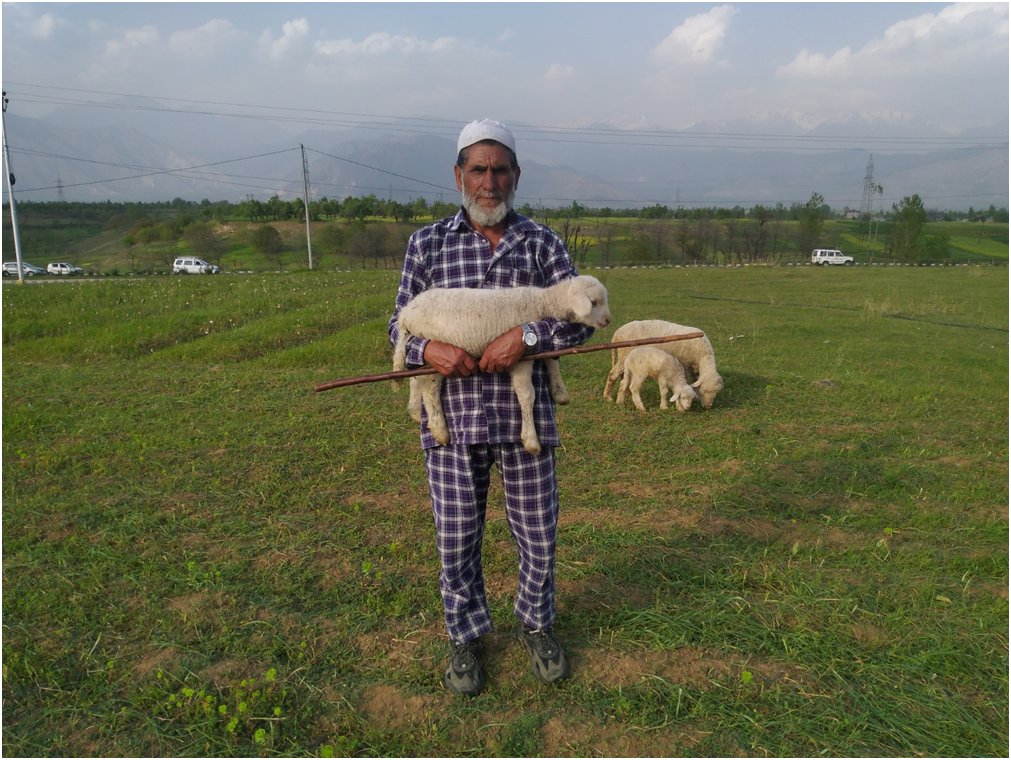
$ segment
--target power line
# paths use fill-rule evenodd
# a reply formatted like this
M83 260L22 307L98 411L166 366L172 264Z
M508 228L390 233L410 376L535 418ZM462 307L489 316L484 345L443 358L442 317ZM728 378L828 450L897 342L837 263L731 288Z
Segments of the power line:
M928 148L1007 147L1008 141L1002 137L916 136L862 138L842 135L797 135L766 133L717 132L673 130L628 130L588 127L556 127L532 125L515 125L512 130L532 141L578 144L673 148L701 148L734 147L741 150L769 150L771 145L743 145L734 143L752 142L767 143L794 143L779 149L811 151L843 150L843 145L860 145L865 144L921 147L891 147L891 152L917 152ZM329 117L342 117L338 120L250 113L246 114L223 112L219 110L173 109L140 104L120 104L36 95L33 101L30 93L22 94L22 101L90 107L153 111L166 113L216 116L374 129L454 136L464 122L459 120L406 117L350 112L199 100L50 86L13 82L28 87L120 97L148 98L153 100L296 114L318 114ZM639 138L662 138L677 140L678 144L647 142ZM727 142L731 144L687 144L700 139ZM581 136L619 138L606 140L572 139ZM842 143L827 147L809 147L823 143ZM382 122L363 121L379 118Z

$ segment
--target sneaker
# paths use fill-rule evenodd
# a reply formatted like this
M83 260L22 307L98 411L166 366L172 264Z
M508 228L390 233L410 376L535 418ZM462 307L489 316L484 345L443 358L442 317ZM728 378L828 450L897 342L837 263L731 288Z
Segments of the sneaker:
M527 651L530 658L533 675L542 683L552 684L569 676L569 664L562 648L554 636L552 629L541 631L531 631L521 624L517 630L517 638Z
M451 651L448 665L444 677L444 683L447 689L454 693L475 696L481 692L485 685L485 676L479 658L481 651L480 641L476 640L463 643L450 640Z

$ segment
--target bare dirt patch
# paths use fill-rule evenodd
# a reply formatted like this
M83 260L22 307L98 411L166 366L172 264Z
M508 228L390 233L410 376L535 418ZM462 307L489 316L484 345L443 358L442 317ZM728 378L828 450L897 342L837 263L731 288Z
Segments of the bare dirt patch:
M160 670L170 670L178 658L177 650L165 648L150 652L132 667L131 671L135 678L142 679L156 673Z
M406 728L415 723L427 721L436 709L443 711L448 697L427 695L406 695L394 686L377 684L367 688L364 693L364 712L380 725L401 729Z
M725 655L691 647L682 647L671 651L659 652L650 651L618 652L604 648L593 650L592 658L579 662L573 678L589 680L610 689L631 687L647 678L657 676L674 684L688 685L701 690L712 688L714 680L739 677L746 670L769 684L798 678L786 666L752 658L742 658L736 655Z
M666 730L648 732L632 730L623 725L601 725L590 716L577 716L574 720L555 717L548 721L541 730L544 755L548 757L661 757L687 753L671 752L672 748L678 747L687 750L698 744L702 737L698 733Z

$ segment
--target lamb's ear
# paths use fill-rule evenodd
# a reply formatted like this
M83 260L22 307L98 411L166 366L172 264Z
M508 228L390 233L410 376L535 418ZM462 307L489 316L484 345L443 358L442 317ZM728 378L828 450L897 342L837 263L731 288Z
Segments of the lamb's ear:
M691 387L696 388L700 387L702 381L700 377L698 380L691 384Z
M569 290L573 313L576 321L586 323L593 308L592 300L586 295L586 289L582 282L574 278L570 282Z

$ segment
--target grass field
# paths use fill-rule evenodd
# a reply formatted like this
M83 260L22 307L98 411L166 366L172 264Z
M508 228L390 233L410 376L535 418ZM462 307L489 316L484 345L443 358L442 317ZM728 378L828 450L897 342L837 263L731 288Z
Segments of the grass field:
M386 328L398 273L370 271L5 284L3 291L3 752L5 756L1008 756L1008 274L1004 268L783 268L592 270L608 286L615 327L631 319L664 318L700 327L712 338L726 386L710 411L661 412L655 383L644 387L645 414L601 400L609 352L565 358L562 367L574 401L559 409L561 516L558 562L559 637L574 660L573 678L550 689L536 682L511 634L515 560L498 486L493 486L484 563L497 631L487 637L489 687L478 699L454 698L440 684L446 652L432 527L416 426L406 416L406 397L377 382L315 394L315 382L390 370Z

